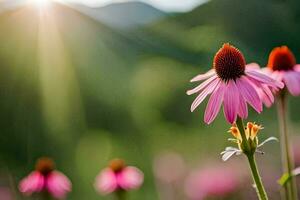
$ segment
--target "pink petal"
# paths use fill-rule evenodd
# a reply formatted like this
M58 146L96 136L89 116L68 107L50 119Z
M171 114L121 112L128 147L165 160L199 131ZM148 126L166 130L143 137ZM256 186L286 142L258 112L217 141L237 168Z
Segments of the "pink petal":
M229 80L227 84L224 95L224 111L225 117L229 123L233 124L236 120L238 110L239 106L239 92L237 89L235 82L233 80Z
M213 91L219 83L221 80L218 78L216 79L210 83L211 84L207 86L196 98L193 102L191 106L191 111L193 112L200 104L206 97L208 95L213 92Z
M204 74L200 74L195 77L194 78L190 80L190 82L194 82L203 80L209 78L214 75L215 75L215 71L216 70L212 69L210 70Z
M271 90L266 85L262 84L261 86L261 90L260 95L263 102L267 107L271 107L271 106L274 102L274 97Z
M211 77L196 87L192 89L187 91L187 95L191 95L200 91L207 87L207 86L211 84L211 82L215 80L217 77L217 75L215 75Z
M255 88L258 93L258 94L262 101L267 107L271 107L271 106L274 102L274 97L272 92L270 88L265 84L260 84L262 83L250 77L247 78L256 86Z
M276 80L265 74L261 73L257 70L249 69L250 68L246 69L246 75L249 76L254 79L261 82L261 83L265 83L266 84L270 87L277 88L283 88L284 86L284 84L283 83Z
M250 82L250 81L247 77L243 76L242 77L236 80L236 85L242 96L258 113L262 112L262 102L257 92Z
M286 86L289 91L293 96L297 96L300 95L300 72L299 72L289 71L291 72L286 72L283 77L284 83L285 81Z
M98 176L97 175L96 180L94 186L96 190L103 194L108 194L113 192L117 189L118 185L116 176L114 172L111 169L107 168L103 170L102 170Z
M34 171L22 180L21 181L19 185L19 188L20 192L24 193L27 195L31 195L32 193L36 193L41 191L43 189L44 185L44 177L40 172Z
M204 120L205 123L210 124L216 117L220 109L222 101L223 101L224 90L225 88L225 83L220 83L219 86L217 86L215 91L211 96L208 103L205 111Z
M118 183L120 186L122 188L126 190L135 189L139 188L142 184L144 179L144 175L143 174L138 168L128 166L130 167L127 167L120 172L117 177Z
M256 63L250 63L246 65L246 68L257 69L255 70L260 70L260 66Z
M56 171L53 171L47 176L46 181L46 188L50 194L54 197L58 199L64 199L66 196L71 190L72 185L70 181L65 175L60 172Z
M295 72L296 71L300 71L300 64L296 64L294 67Z
M246 102L240 93L239 98L240 103L239 101L238 115L242 118L245 119L248 117L248 110Z

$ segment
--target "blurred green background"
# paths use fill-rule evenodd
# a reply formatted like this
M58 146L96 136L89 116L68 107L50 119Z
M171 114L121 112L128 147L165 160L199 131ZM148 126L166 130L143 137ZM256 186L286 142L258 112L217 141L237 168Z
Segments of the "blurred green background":
M196 86L188 82L192 77L211 68L213 56L223 43L228 42L238 47L244 54L248 63L257 61L262 67L266 65L269 53L273 47L287 44L300 60L300 3L296 0L255 0L251 1L229 0L212 0L186 13L167 13L140 2L122 3L114 10L110 6L99 8L89 8L82 5L67 5L52 3L49 9L42 11L30 5L19 6L13 9L1 11L0 18L0 186L13 188L12 192L16 199L22 199L16 188L19 180L31 171L37 158L41 156L50 156L56 161L58 169L70 177L73 184L73 190L68 199L110 199L111 197L101 197L94 191L93 184L95 176L112 159L116 157L124 158L129 165L135 165L145 172L145 183L141 189L130 193L131 199L151 200L160 198L153 172L153 160L164 151L176 152L183 157L188 167L192 169L211 161L221 160L219 153L230 143L226 139L231 136L226 132L229 127L221 113L211 126L204 125L203 118L206 100L195 113L190 113L190 105L194 98L185 94L186 90ZM276 109L265 109L259 117L251 108L249 120L264 124L265 129L260 134L261 140L270 136L278 136ZM258 157L260 168L266 172L275 171L274 180L280 176L279 143L273 143L265 147L266 155ZM289 105L291 124L290 132L295 135L299 134L300 109L299 98L291 96ZM106 12L113 17L123 9L124 15L136 11L135 19L145 16L152 17L150 21L134 22L126 18L111 22L99 19L97 13ZM254 193L249 181L246 188ZM273 191L274 199L278 198L278 192ZM236 161L245 162L240 158L232 158Z

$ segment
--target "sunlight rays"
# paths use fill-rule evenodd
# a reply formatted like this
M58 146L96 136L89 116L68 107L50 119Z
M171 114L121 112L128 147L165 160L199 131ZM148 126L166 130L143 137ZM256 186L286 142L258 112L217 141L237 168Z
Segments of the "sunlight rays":
M82 116L81 109L81 103L78 84L75 76L74 69L72 68L68 53L63 43L63 41L56 23L55 13L54 9L48 9L39 17L38 34L38 60L41 88L43 108L44 110L45 118L50 129L54 132L58 132L66 130L70 131L71 127L74 127L74 116L81 118Z

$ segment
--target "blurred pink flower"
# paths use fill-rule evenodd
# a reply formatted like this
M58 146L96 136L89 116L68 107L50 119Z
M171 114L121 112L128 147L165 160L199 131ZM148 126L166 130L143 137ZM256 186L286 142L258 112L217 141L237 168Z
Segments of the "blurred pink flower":
M241 174L238 174L234 169L227 167L214 167L210 166L205 168L199 169L190 173L186 180L185 185L185 191L188 198L192 200L200 200L205 199L211 197L225 197L231 194L236 191L240 188L240 184Z
M272 93L269 94L269 87L274 89L283 88L284 85L280 82L262 73L258 70L251 67L258 64L250 64L246 65L245 59L242 53L236 48L228 44L224 44L220 50L215 55L213 63L213 69L209 70L207 73L198 75L190 81L193 82L205 80L205 81L195 88L186 92L189 96L198 92L198 95L191 106L191 111L193 112L207 96L211 94L208 104L205 111L204 122L210 124L216 117L221 107L222 101L224 106L224 114L228 122L232 124L238 116L242 118L247 118L248 112L247 103L251 105L258 113L262 112L262 102L257 89L258 87L262 88L262 92L273 97Z
M139 188L142 184L144 179L144 175L143 174L138 168L131 166L126 166L123 160L119 159L116 159L111 161L110 166L102 170L96 178L94 186L96 190L105 195L114 192L118 190L130 190Z
M293 96L297 96L300 95L300 65L296 63L296 59L294 55L287 46L280 46L282 47L277 47L272 50L269 56L269 58L267 68L264 68L267 74L271 75L273 78L284 83L287 89Z
M37 162L36 166L36 170L32 172L20 182L19 187L20 192L24 193L26 195L31 195L34 193L46 192L48 193L55 198L60 199L64 199L66 196L71 190L71 183L70 181L65 175L58 171L54 170L55 169L55 165L53 161L51 159L47 158L40 158Z

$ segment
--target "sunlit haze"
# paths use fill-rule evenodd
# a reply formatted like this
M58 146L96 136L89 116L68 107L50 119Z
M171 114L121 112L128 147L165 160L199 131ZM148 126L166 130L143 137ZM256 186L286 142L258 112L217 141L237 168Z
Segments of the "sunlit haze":
M30 3L40 8L44 8L48 6L51 0L29 0L29 4Z

